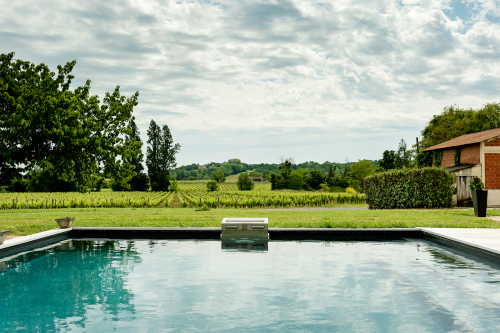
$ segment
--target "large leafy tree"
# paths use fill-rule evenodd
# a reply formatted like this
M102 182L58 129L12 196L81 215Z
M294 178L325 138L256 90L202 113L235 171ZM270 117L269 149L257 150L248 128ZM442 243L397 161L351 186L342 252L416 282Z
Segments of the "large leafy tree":
M58 66L58 75L53 72L44 64L35 65L27 61L15 60L14 53L0 54L0 174L8 175L10 171L24 172L32 170L37 167L64 181L73 181L81 190L93 175L97 173L101 163L105 161L115 161L121 157L122 162L112 163L114 170L127 178L133 173L133 167L123 159L138 149L138 145L126 143L123 136L127 131L127 121L132 117L133 107L137 105L138 91L128 99L120 94L119 85L112 94L106 93L102 103L97 96L90 96L90 80L73 91L69 87L74 76L70 74L77 61L72 61L63 66Z
M162 129L152 119L147 133L148 135L148 143L146 163L151 183L151 187L153 191L167 191L170 184L169 179L170 172L176 165L176 159L175 155L180 151L180 144L174 144L172 136L167 125L163 125Z
M456 106L445 107L442 113L433 117L421 133L422 135L422 144L424 148L427 148L452 139L462 135L498 128L500 127L500 103L489 103L479 110L469 109L462 109Z

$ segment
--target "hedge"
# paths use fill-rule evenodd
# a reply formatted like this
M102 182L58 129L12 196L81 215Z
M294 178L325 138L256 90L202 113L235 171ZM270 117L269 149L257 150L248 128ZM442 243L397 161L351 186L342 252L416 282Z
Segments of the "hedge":
M371 209L417 208L433 208L450 207L452 204L452 196L456 190L452 186L455 182L455 177L449 173L446 169L439 167L427 167L418 169L403 169L391 170L366 177L364 181L364 190L366 194L366 201Z

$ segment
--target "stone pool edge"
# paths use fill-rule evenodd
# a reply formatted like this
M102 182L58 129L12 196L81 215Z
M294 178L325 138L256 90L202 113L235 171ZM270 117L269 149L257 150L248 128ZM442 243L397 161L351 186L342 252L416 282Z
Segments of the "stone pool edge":
M196 239L215 240L220 239L221 228L151 228L76 227L65 229L54 229L27 236L6 241L0 247L0 258L7 257L67 239L90 239L94 238L103 239L152 239L156 240L163 239ZM422 228L367 228L363 229L355 228L269 228L269 240L305 240L372 241L387 241L408 238L433 240L444 245L453 247L498 260L500 259L500 251L468 242Z
M500 260L500 251L487 247L476 244L459 239L448 235L444 235L434 230L426 230L426 228L419 228L421 231L425 239L430 239L444 245L453 247L467 252L471 252L477 255L485 256L491 259Z

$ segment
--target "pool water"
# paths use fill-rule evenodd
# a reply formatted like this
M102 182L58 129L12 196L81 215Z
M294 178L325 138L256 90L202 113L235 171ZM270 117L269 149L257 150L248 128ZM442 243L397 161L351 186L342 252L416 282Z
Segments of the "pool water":
M0 260L0 330L6 331L139 332L174 332L197 331L232 332L261 332L274 331L299 332L500 332L500 266L424 240L376 242L268 242L267 251L242 251L221 249L221 241L131 241L71 240L30 253Z

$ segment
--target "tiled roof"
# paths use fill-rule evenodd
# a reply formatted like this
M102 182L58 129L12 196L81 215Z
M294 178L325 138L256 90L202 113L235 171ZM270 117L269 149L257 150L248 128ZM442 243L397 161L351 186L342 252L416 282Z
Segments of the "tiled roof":
M500 137L500 128L495 129L464 135L431 147L424 150L428 151L440 149L454 147L477 143L496 137Z

